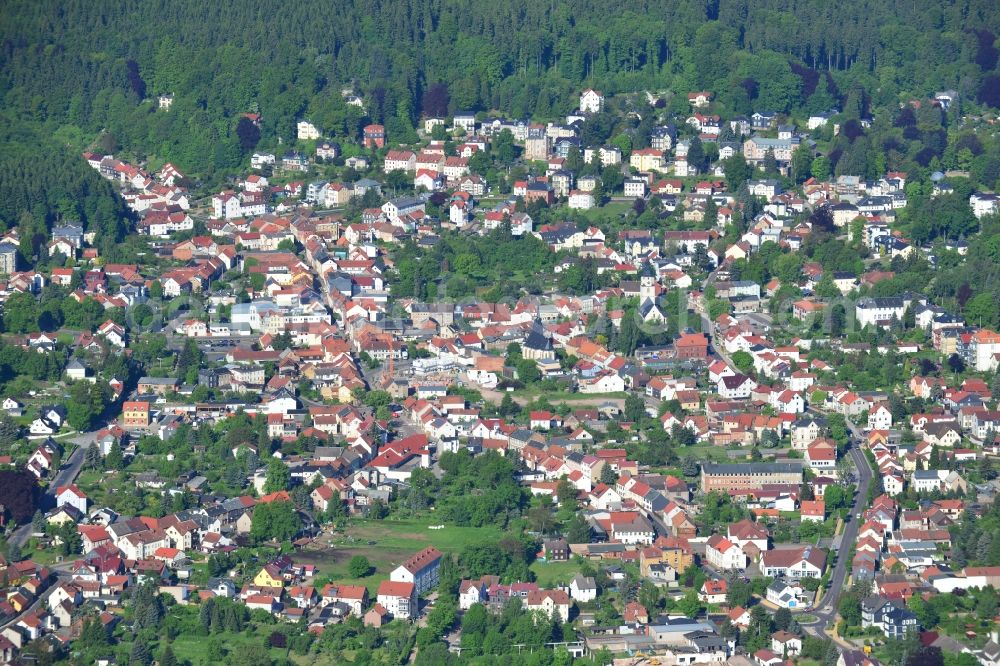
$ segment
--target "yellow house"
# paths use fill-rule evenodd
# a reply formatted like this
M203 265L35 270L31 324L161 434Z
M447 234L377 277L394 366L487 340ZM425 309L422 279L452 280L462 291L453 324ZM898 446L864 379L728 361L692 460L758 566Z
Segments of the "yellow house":
M885 430L873 430L868 433L867 441L868 439L868 448L871 448L879 444L889 446L889 432Z
M635 170L640 172L661 171L663 168L663 152L652 148L634 150L630 156L630 166Z
M281 573L276 566L270 564L263 567L254 579L254 585L261 587L284 587L285 582Z
M17 592L10 596L9 596L7 600L16 612L20 613L26 610L31 605L31 601L19 592Z
M745 241L741 241L733 245L728 248L725 253L725 257L732 260L747 259L750 253L750 249L749 244Z
M683 218L685 221L698 222L703 222L705 214L703 208L699 206L693 206L684 211Z
M640 550L640 572L645 576L650 575L650 566L654 564L661 564L669 566L678 572L682 572L694 563L693 554L681 548L672 547L662 548L651 546Z
M359 398L355 397L351 386L346 384L338 387L337 392L334 397L340 402L344 404L355 404L359 402Z
M45 523L54 525L61 526L67 523L76 523L76 521L67 511L59 510L47 518Z
M123 405L123 424L125 428L143 428L148 427L150 420L150 403L145 401L126 401Z

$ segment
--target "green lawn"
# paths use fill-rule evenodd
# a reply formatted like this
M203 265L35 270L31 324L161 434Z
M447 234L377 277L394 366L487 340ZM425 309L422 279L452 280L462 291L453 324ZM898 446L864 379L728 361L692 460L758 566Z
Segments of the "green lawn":
M606 400L623 399L629 394L625 392L595 393L573 393L562 391L545 390L538 387L532 387L517 390L510 392L514 398L522 398L530 400L540 397L544 397L547 401L555 405L561 402L584 401L601 402Z
M376 540L379 547L417 549L431 545L444 552L457 552L470 543L497 536L496 528L482 528L447 525L441 529L432 530L428 527L437 525L441 522L432 515L420 518L354 521L345 534L359 539Z
M180 663L189 663L194 666L207 665L218 663L206 657L206 646L208 641L217 641L230 651L238 646L246 644L261 645L265 636L269 635L273 628L265 625L258 627L252 634L225 632L215 634L209 637L203 636L179 634L170 645ZM268 651L273 662L278 663L287 659L297 664L332 664L334 661L324 660L321 655L298 655L285 648L272 648Z
M74 556L60 556L55 547L47 547L40 549L24 549L24 554L30 556L31 560L41 565L50 566L64 561L68 559L72 560ZM34 539L28 542L33 543Z
M677 453L681 458L693 456L696 461L725 462L732 460L727 449L709 444L698 444L691 446L678 449ZM746 450L746 456L751 455L749 446Z
M660 474L666 476L674 476L678 478L683 478L684 476L683 471L679 468L652 468L649 470L653 473Z
M329 579L344 583L365 585L373 594L381 581L387 579L391 570L417 551L427 546L433 546L445 553L458 553L468 544L498 537L497 531L492 528L461 527L449 525L435 531L427 528L439 524L432 515L417 519L352 521L348 527L333 538L321 537L316 543L322 547L302 550L294 555L296 561L315 565L323 581ZM366 557L374 568L374 574L360 579L349 576L347 570L351 558L358 555Z
M567 206L561 209L557 209L556 213L562 212L587 219L594 222L607 219L612 219L620 217L632 209L633 205L631 202L623 201L612 201L605 205L588 210L570 210Z
M555 562L535 561L530 565L530 569L535 573L536 581L540 587L547 588L553 587L559 584L568 584L571 579L580 571L580 565L571 560L569 561Z
M76 484L82 491L86 493L94 504L107 504L108 495L118 491L125 483L123 473L108 473L103 470L87 469L82 469L77 479Z

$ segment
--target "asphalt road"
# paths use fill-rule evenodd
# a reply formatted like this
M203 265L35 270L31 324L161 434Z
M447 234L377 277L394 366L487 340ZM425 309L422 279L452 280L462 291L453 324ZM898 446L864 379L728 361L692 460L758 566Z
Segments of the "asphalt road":
M0 631L18 623L22 617L32 613L40 608L48 608L48 598L64 583L71 582L71 577L69 571L72 562L68 562L57 566L63 569L52 567L52 578L48 587L22 612L13 617L0 627Z
M84 463L86 449L94 439L94 433L85 433L73 439L78 444L68 458L64 460L60 469L52 479L40 501L40 507L43 511L55 505L56 499L55 494L57 488L74 483ZM22 546L28 540L32 526L28 523L17 528L9 538L9 542Z
M821 637L825 629L835 624L838 603L845 588L850 564L849 552L852 545L856 542L861 523L857 516L865 510L869 489L874 478L874 474L863 452L859 447L862 432L848 420L848 426L851 431L853 443L849 453L858 471L859 478L857 490L849 519L846 523L840 541L841 549L828 586L823 596L812 610L804 609L804 611L816 616L819 621L805 627Z
M708 308L708 304L704 296L705 291L714 282L715 274L713 270L706 278L701 285L702 296L700 300L701 308L702 332L709 337L710 343L710 347L718 357L722 359L729 367L735 370L736 368L729 355L722 344L717 341L715 337L714 324L710 318Z
M868 494L874 475L862 450L858 446L862 437L861 431L848 420L847 425L851 432L853 443L849 453L858 471L858 484L849 519L846 523L840 541L841 549L827 588L822 598L811 608L805 608L800 611L816 617L818 621L803 626L806 631L822 637L826 629L833 626L836 620L838 604L846 584L850 563L849 553L852 545L856 542L861 523L857 516L864 511ZM736 368L723 346L715 343L713 324L708 315L707 305L703 297L701 315L703 323L703 331L711 336L713 351L731 367ZM702 292L714 281L714 272L706 278L702 285Z

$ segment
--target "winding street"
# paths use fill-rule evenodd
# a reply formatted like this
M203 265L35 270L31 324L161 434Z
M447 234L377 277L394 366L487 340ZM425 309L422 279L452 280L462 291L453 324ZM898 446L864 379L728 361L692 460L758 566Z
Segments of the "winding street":
M59 470L51 479L44 494L39 498L39 508L44 511L55 506L56 500L55 494L57 488L74 483L83 465L87 447L94 441L95 431L79 435L72 440L76 445L69 457L64 460ZM27 542L31 532L31 522L20 526L11 534L8 541L22 547Z
M64 461L59 470L52 478L45 492L39 499L39 508L43 510L55 506L56 488L74 483L82 468L87 447L93 442L97 431L80 434L72 439L76 446L68 458ZM25 609L0 626L0 630L15 625L21 618L40 608L47 606L48 598L61 584L70 580L70 569L73 562L73 557L64 562L50 567L53 575L48 587ZM31 522L16 528L8 538L8 542L22 548L31 536Z

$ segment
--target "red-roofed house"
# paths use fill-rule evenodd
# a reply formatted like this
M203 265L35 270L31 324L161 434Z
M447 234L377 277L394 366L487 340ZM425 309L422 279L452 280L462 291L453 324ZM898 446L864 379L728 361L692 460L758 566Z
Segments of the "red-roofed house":
M708 579L703 584L699 593L699 599L705 603L714 604L720 604L725 603L728 591L728 585L725 579L714 580Z
M433 547L427 547L412 556L391 572L390 580L396 582L411 583L415 586L416 594L421 594L437 586L439 581L440 564L442 553Z
M56 491L56 496L57 508L66 505L72 506L82 514L86 516L88 499L86 495L76 486L72 485L58 487Z
M413 583L386 580L381 583L377 591L377 602L395 618L407 620L415 616L417 611L417 596L416 589Z
M809 521L822 522L825 518L825 502L822 500L802 500L800 504L800 517L802 521Z
M706 560L714 567L725 570L745 570L749 564L749 559L743 550L737 545L722 535L716 534L706 540Z

